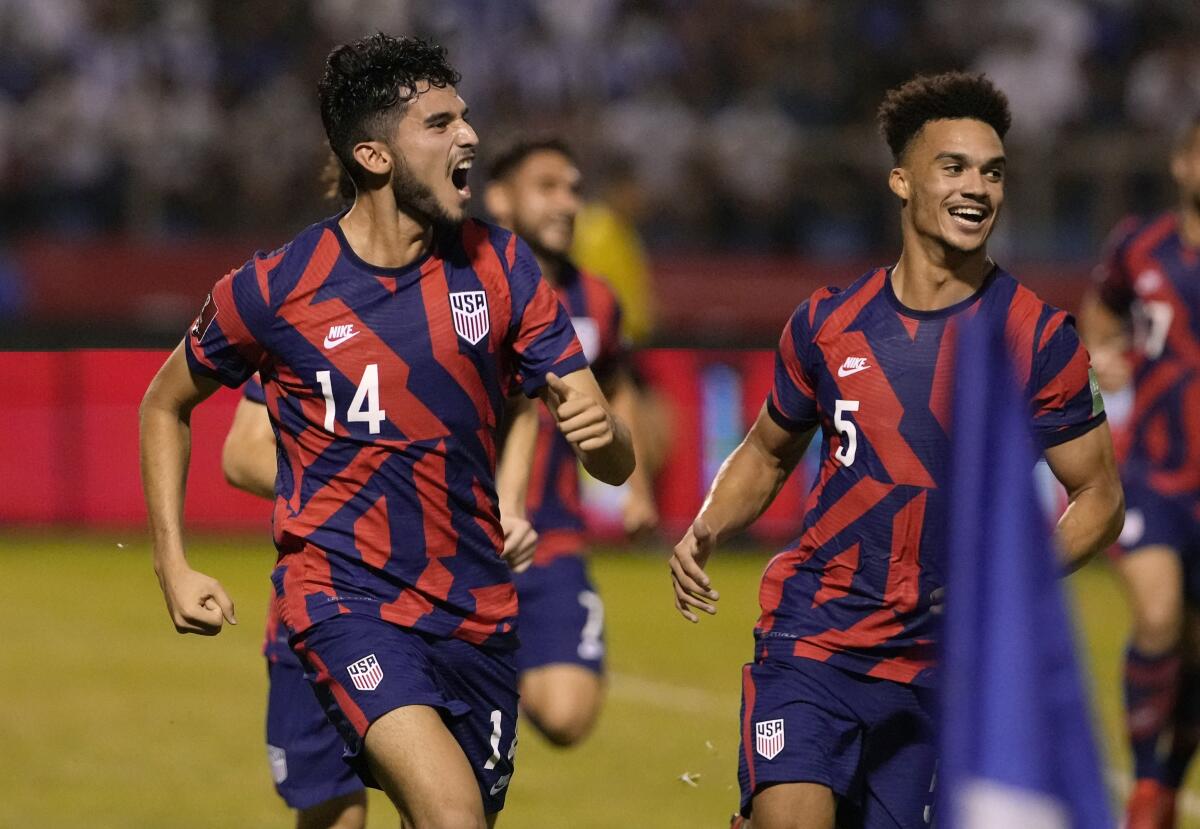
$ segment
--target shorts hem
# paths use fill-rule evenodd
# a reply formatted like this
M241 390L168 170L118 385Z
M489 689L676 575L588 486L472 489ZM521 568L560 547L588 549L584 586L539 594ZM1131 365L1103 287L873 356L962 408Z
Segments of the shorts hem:
M305 789L302 794L286 794L276 785L277 793L290 809L305 810L322 804L328 801L365 790L366 786L361 780L356 779L339 786L333 786L318 789L312 788Z

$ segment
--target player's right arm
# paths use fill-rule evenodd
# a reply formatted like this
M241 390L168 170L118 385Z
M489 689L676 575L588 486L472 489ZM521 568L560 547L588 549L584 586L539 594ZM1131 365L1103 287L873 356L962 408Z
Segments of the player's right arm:
M1124 257L1125 247L1133 235L1134 224L1128 221L1118 226L1107 244L1103 259L1093 273L1093 284L1082 300L1078 318L1080 336L1091 357L1091 363L1096 372L1098 381L1103 391L1116 391L1126 386L1131 377L1131 367L1128 354L1130 346L1128 318L1134 295Z
M676 610L692 623L699 620L693 608L713 615L718 597L703 569L716 544L750 525L769 506L803 454L819 424L815 377L811 365L817 353L812 344L815 298L800 305L785 327L776 352L773 388L748 435L722 465L694 523L674 550L670 562Z
M182 343L170 355L149 386L140 407L140 459L143 485L152 536L155 569L172 620L178 632L214 635L220 631L224 620L236 625L234 605L224 588L214 579L190 568L185 555L182 536L182 521L185 485L190 449L190 416L194 407L213 394L220 384L214 380L190 372Z
M274 497L277 466L277 457L274 433L266 405L244 397L239 402L222 450L222 469L226 479L232 486L258 496L270 499Z
M690 622L698 622L699 618L692 608L714 615L719 594L712 587L704 568L716 544L751 525L772 502L804 453L815 431L815 426L801 432L792 432L774 421L765 403L756 421L746 437L721 466L697 517L683 538L675 547L670 561L676 609Z

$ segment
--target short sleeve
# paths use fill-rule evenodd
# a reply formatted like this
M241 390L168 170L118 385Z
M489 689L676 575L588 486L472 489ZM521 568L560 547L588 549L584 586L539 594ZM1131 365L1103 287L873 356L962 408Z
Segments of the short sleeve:
M794 313L782 333L776 353L773 385L767 401L767 410L772 419L781 427L793 432L804 432L816 426L819 421L815 385L808 358L812 346L809 319L809 301L805 301Z
M1072 317L1059 310L1050 318L1042 335L1039 349L1035 353L1030 381L1033 432L1043 450L1079 437L1104 422L1106 416L1098 384L1091 369L1088 353L1080 341Z
M266 405L265 391L260 381L257 377L251 377L245 384L243 388L243 397L248 401L262 405Z
M589 366L567 312L543 278L531 251L523 241L518 240L514 263L509 275L513 307L513 316L509 334L515 363L514 382L528 396L532 396L546 383L545 375L552 372L561 377Z
M1131 275L1128 268L1126 255L1129 244L1136 233L1136 222L1130 218L1119 224L1113 231L1105 245L1102 259L1093 272L1092 276L1095 283L1100 301L1113 312L1122 315L1127 314L1135 297Z
M255 320L264 309L253 262L238 270L229 273L215 284L189 332L185 351L190 369L193 373L210 377L230 387L238 387L262 367L265 361L265 353L252 332Z

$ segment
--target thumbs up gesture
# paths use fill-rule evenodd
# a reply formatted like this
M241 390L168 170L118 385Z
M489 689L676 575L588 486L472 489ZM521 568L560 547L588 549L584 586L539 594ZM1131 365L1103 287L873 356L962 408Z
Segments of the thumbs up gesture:
M561 433L576 450L590 452L610 445L614 439L614 426L608 411L588 392L575 388L553 373L546 374L548 388L554 398L548 403Z

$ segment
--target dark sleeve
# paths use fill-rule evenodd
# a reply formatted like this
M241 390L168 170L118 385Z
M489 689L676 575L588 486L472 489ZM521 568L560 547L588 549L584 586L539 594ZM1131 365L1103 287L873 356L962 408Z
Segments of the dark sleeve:
M230 387L238 387L265 365L266 354L252 331L261 329L266 309L261 297L253 262L238 270L229 273L215 284L188 333L185 352L190 370L194 373L212 378Z
M1040 346L1034 356L1030 382L1032 425L1035 436L1043 450L1082 435L1101 424L1106 418L1098 384L1091 369L1088 353L1080 341L1072 318L1060 310L1049 321Z
M514 383L528 396L532 396L546 383L545 375L552 372L561 377L587 367L588 363L576 335L567 312L543 278L531 251L523 241L517 240L515 263L509 273L513 310L510 339L515 364Z
M794 432L804 432L816 426L819 421L815 384L808 360L812 336L809 324L809 300L796 309L783 331L776 352L773 385L767 400L767 412L780 427Z

